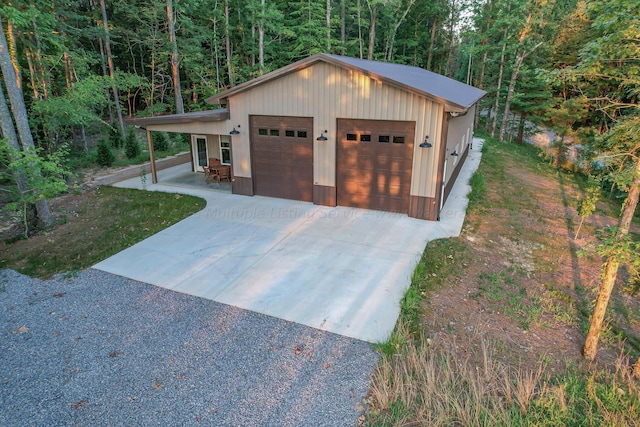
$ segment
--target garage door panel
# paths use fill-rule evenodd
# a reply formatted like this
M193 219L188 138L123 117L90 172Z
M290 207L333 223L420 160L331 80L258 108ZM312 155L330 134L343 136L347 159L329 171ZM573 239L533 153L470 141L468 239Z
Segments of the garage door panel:
M306 201L312 201L313 193L313 143L312 138L313 118L274 116L251 116L251 137L254 192L259 195Z
M338 204L347 206L407 213L410 189L415 122L339 119L337 140L337 192Z

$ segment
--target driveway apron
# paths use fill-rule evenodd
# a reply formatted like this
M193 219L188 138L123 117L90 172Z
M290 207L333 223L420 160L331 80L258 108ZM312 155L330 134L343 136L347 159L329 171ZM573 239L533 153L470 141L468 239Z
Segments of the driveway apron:
M198 195L207 201L207 207L202 211L97 264L94 268L183 293L189 294L368 342L383 342L390 336L399 314L399 304L427 242L434 239L455 236L461 232L467 202L468 180L479 165L481 142L476 139L438 222L418 220L399 214L342 207L325 207L302 202L256 196L251 197L158 184L147 186L152 190ZM123 181L118 186L140 188L141 179Z

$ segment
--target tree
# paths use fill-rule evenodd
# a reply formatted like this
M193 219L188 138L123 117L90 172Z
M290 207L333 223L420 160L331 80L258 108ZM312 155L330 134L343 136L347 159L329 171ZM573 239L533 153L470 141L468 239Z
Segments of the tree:
M180 114L184 113L184 109L181 88L179 68L179 57L175 31L175 19L172 0L167 0L167 22L171 46L172 51L171 56L171 66L176 108L176 113Z
M640 110L636 101L640 93L640 64L637 60L640 35L640 4L632 0L601 0L590 3L589 12L593 19L592 30L596 36L581 51L579 64L571 70L572 76L580 78L580 84L584 86L599 86L604 82L609 88L607 92L591 99L594 107L608 119L597 141L600 158L605 160L616 185L627 192L618 226L607 240L601 251L606 261L597 299L583 351L584 357L589 360L595 359L599 337L607 307L617 276L619 266L630 257L638 257L639 248L629 244L629 229L638 204L640 192ZM640 374L640 358L635 370Z
M120 131L123 138L125 137L124 123L120 104L118 90L115 77L115 70L111 48L110 35L106 9L105 0L100 0L101 11L104 30L104 42L107 58L109 73L111 79L114 102L117 114L118 122Z
M29 126L27 113L22 93L18 87L14 69L9 54L3 26L0 19L0 69L3 75L5 86L7 90L21 146L23 151L27 153L35 152L35 148L32 135ZM46 228L53 226L54 219L50 211L46 195L42 194L37 194L33 201L36 207L38 221ZM36 178L39 172L37 164L29 165L31 173L35 174ZM28 191L35 189L28 188L28 181L26 186L23 190L23 194ZM4 123L3 129L13 125L13 123Z

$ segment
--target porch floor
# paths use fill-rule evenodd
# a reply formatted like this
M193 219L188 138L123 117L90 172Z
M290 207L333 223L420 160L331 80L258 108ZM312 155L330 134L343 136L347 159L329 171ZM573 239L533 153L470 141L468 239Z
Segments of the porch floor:
M174 187L180 187L185 189L204 190L228 193L232 192L231 182L222 182L219 184L215 182L205 182L205 176L203 172L192 172L190 163L181 165L165 169L157 172L158 178L158 184ZM150 174L147 174L144 182L138 177L122 181L115 184L116 187L135 188L141 189L152 185L152 179Z

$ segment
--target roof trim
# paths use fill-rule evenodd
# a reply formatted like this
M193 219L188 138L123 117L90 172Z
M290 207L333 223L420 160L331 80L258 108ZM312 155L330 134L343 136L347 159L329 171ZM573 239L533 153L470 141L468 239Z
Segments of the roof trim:
M179 114L175 114L131 119L130 123L134 125L144 126L149 125L177 124L199 122L211 122L224 121L229 119L229 112L226 108Z
M420 89L347 62L340 59L340 56L320 53L311 56L249 81L210 97L205 100L208 104L226 104L228 98L273 80L309 67L319 62L325 62L346 69L352 70L400 89L408 92L415 93L428 99L444 105L445 107L445 112L453 112L464 113L487 93L483 91L481 95L468 105L463 105L425 91ZM464 83L458 82L459 84L464 85Z

